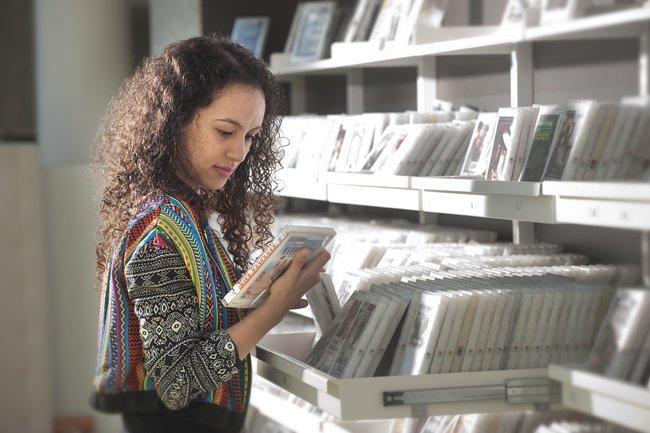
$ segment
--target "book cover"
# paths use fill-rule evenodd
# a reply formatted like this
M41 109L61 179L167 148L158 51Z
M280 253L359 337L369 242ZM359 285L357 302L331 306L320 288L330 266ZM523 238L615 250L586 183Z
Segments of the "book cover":
M268 290L272 284L288 267L297 253L303 248L308 248L310 252L307 261L311 260L321 249L327 247L336 234L335 229L324 227L296 226L286 226L277 238L262 254L226 295L222 301L226 307L239 308L254 308L260 306L268 296Z

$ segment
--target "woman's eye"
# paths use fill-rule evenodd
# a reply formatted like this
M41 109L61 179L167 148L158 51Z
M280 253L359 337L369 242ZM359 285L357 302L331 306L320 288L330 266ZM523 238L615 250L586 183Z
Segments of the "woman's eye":
M232 132L219 129L217 129L218 132L221 136L226 137L231 136L232 134Z

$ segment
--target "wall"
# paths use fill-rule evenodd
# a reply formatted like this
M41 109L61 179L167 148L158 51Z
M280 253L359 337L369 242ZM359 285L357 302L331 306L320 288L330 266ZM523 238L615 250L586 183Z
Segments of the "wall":
M51 424L52 410L50 398L50 378L48 345L57 344L48 339L48 316L52 315L48 307L49 295L46 288L42 216L42 197L40 159L37 146L32 144L0 143L0 202L0 219L3 223L0 229L0 321L0 346L3 354L0 358L0 380L4 389L0 401L0 433L39 433L48 431Z

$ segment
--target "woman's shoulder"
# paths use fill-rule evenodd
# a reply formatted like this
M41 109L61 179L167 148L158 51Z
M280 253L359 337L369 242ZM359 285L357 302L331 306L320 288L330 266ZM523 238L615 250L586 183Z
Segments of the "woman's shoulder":
M128 223L128 228L131 229L138 226L147 225L152 222L158 223L160 218L164 216L173 220L182 221L186 223L198 224L200 222L197 214L193 208L185 201L175 196L168 194L158 194L145 202L140 206L135 214Z
M173 232L184 237L190 236L191 233L195 233L199 230L200 222L196 213L186 201L172 195L166 194L159 194L149 199L140 206L135 214L128 223L124 241L130 245L139 244L146 238L150 237L154 234L167 233Z

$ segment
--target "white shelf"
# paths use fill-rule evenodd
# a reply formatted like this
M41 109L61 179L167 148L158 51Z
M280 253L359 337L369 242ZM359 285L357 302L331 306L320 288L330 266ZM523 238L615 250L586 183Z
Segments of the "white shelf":
M637 385L622 382L582 370L553 365L549 369L549 377L562 383L562 405L624 426L644 432L650 433L650 390Z
M566 197L572 197L626 201L650 202L650 183L629 182L619 181L596 182L580 181L547 181L543 183L542 193L546 195L550 195Z
M521 39L521 35L511 31L500 31L493 34L487 35L477 29L477 36L417 45L393 45L377 51L369 50L352 58L332 58L309 62L279 66L271 65L272 72L278 78L288 78L292 76L319 73L332 73L338 72L342 73L351 68L385 67L404 66L417 66L419 58L424 57L441 55L500 54L508 54L513 45Z
M622 201L595 199L567 198L560 196L555 199L556 213L556 222L561 223L639 230L650 230L650 202L643 203L632 201Z
M556 222L555 214L554 201L552 197L497 194L473 194L452 192L422 191L422 210L428 212L441 213L521 221L552 224Z
M650 7L641 7L576 19L569 21L556 23L530 28L524 30L524 40L529 41L585 39L598 38L602 39L638 36L644 25L647 25L650 18Z
M380 377L352 379L337 379L315 369L304 363L312 344L314 333L268 335L257 345L255 371L259 375L314 405L344 421L382 419L450 414L484 413L535 409L536 394L545 389L544 384L536 383L547 379L547 369L512 370L481 372ZM385 393L418 391L417 395L434 394L435 404L424 398L420 404L396 404L384 403L390 400ZM535 386L508 386L519 382L516 380L531 381Z
M411 182L411 188L433 191L440 191L470 193L485 194L508 195L535 196L539 196L541 191L541 184L536 182L489 181L481 179L473 179L449 177L412 177Z
M370 186L327 184L327 201L334 203L339 203L367 206L420 211L420 199L419 192L413 189L399 188L390 188Z
M650 183L616 182L513 182L447 177L430 177L385 176L351 173L305 173L306 179L302 178L300 172L288 168L281 178L286 179L287 187L281 194L290 197L314 199L338 203L481 217L550 224L560 223L642 230L650 230Z
M353 56L326 59L299 64L292 64L277 66L272 65L271 70L277 78L284 79L307 74L344 73L349 69L374 67L417 66L420 58L432 56L453 55L474 55L509 54L516 44L527 42L595 38L638 37L650 20L650 7L641 7L562 22L520 30L517 28L499 29L493 33L487 34L479 28L475 29L476 36L468 36L455 39L447 39L440 34L441 41L414 45L389 45L381 50L366 50ZM451 28L450 34L457 33L457 29ZM444 32L444 27L439 32Z
M390 430L390 422L381 421L347 422L343 421L337 422L324 420L319 416L308 411L278 396L259 389L253 388L251 395L250 404L266 417L298 433L388 433ZM255 366L255 361L253 358L253 363Z
M327 199L327 193L326 184L320 181L318 173L311 171L291 169L284 169L277 172L277 180L279 184L279 192L281 196L326 201Z
M350 173L326 172L320 176L323 181L330 184L335 184L354 185L393 188L409 188L411 178L407 176L385 175L380 176L371 174L361 173Z

